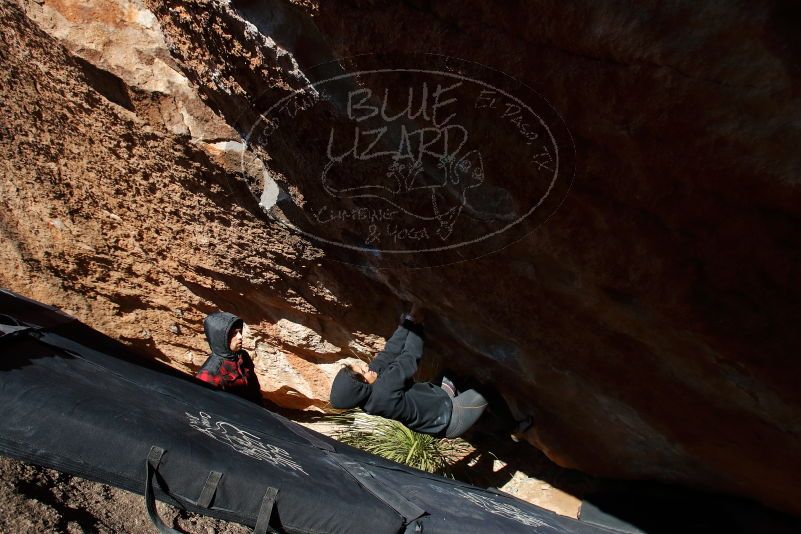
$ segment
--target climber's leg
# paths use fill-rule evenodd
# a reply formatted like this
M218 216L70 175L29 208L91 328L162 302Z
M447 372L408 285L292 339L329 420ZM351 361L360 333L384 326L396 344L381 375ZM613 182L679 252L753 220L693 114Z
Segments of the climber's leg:
M475 390L471 389L460 394L452 399L453 405L453 410L450 423L447 428L445 434L447 438L452 438L460 436L472 426L480 417L486 408L488 403L484 397Z

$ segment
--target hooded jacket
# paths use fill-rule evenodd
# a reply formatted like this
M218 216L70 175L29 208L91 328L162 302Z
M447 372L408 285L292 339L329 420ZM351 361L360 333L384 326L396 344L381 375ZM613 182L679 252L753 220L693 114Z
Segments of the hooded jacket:
M438 386L430 383L416 383L412 380L422 356L423 345L422 330L420 326L406 320L400 327L404 336L403 347L399 354L381 352L369 366L379 374L374 384L367 384L351 377L346 369L341 370L337 375L332 386L331 397L332 406L340 408L360 407L367 413L399 421L412 430L431 435L442 435L450 422L452 410L452 402L447 393Z
M211 350L211 354L195 376L200 380L210 384L220 389L231 392L258 404L262 404L260 388L252 360L247 352L243 350L232 352L229 346L229 334L233 328L242 328L243 322L238 316L225 312L218 312L208 315L204 321L204 331Z

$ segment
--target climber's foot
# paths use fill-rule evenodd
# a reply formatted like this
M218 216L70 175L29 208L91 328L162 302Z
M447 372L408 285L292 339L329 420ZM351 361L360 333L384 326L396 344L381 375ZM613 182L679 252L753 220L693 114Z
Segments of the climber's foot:
M517 422L517 424L512 434L511 435L511 439L516 442L520 442L523 438L524 434L533 426L533 419L530 415Z
M458 392L455 385L451 380L444 376L443 375L441 382L441 387L451 398L455 398L457 396Z

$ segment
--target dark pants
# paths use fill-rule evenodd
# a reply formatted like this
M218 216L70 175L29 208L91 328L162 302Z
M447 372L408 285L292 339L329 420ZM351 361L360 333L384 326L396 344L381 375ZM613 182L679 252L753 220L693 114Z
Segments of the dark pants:
M450 424L445 431L446 438L455 438L467 431L482 415L488 404L487 400L480 393L473 389L458 394L454 396L452 391L443 386L443 390L451 396L453 407ZM387 364L399 355L403 348L408 332L407 328L399 327L387 341L383 350L377 354L376 359Z
M488 403L486 399L474 389L471 389L452 397L453 409L450 422L445 432L446 438L454 438L460 436L476 423L487 407ZM443 388L447 393L448 389Z

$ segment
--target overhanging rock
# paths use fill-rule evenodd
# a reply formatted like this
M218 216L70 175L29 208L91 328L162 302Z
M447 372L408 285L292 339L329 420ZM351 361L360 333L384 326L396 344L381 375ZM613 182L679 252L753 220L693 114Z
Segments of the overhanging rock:
M0 401L5 408L0 428L0 453L137 492L192 511L256 527L263 532L270 526L281 531L327 533L460 532L547 532L586 533L603 531L505 495L425 473L367 454L312 431L228 393L210 389L157 362L147 362L120 343L101 334L60 311L0 289L0 351Z

